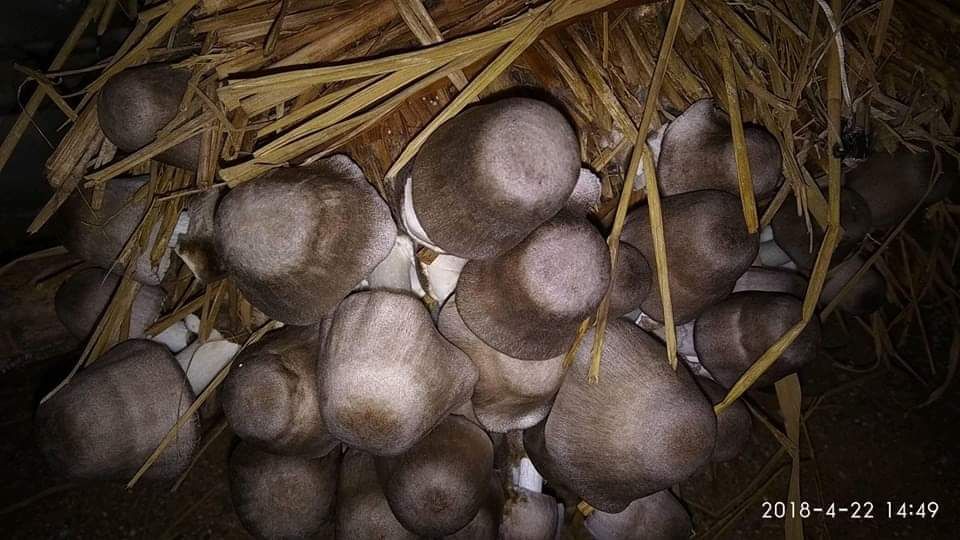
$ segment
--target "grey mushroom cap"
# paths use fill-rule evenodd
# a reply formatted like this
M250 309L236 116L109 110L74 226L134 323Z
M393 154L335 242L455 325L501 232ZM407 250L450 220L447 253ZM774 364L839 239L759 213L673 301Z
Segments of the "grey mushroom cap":
M487 495L474 518L464 527L455 533L442 537L446 540L494 540L500 538L498 534L504 502L503 490L496 472L488 479Z
M607 289L610 278L609 250L601 235L583 218L567 213L561 213L535 230L519 245L497 258L469 261L465 266L458 282L456 300L459 313L469 329L488 345L512 357L525 360L544 360L564 353L573 340L579 324L595 311Z
M336 505L336 538L378 539L385 540L416 540L418 536L403 527L391 510L377 477L373 456L354 449L350 449L343 455L337 490Z
M795 197L791 195L785 201L779 212L774 216L771 225L776 243L804 273L809 273L815 262L825 235L824 229L820 227L812 217L809 231L804 216L798 215ZM856 192L845 187L841 192L841 204L840 213L843 232L833 256L833 261L841 261L854 252L872 228L871 210L865 200Z
M587 333L547 419L524 432L524 448L537 469L550 484L573 492L596 508L606 512L621 512L634 500L679 483L702 468L713 454L716 435L716 418L708 401L686 369L673 370L667 362L665 346L628 321L617 319L609 322L606 330L599 383L593 384L587 381L594 332Z
M450 415L423 439L401 455L390 457L379 457L375 459L378 477L391 509L405 528L423 536L434 537L452 534L466 526L477 514L488 495L489 483L493 468L493 445L488 435L477 425L463 417Z
M657 166L657 175L663 196L667 196L707 189L721 190L739 196L739 185L733 140L729 116L711 99L703 99L695 103L666 127ZM755 124L748 124L743 128L747 147L755 197L760 201L773 195L782 180L780 147L775 137L763 127Z
M884 277L873 265L848 290L838 304L839 309L851 315L866 315L874 312L881 308L886 299L886 281ZM824 284L819 302L821 306L825 306L838 296L843 288L853 277L866 262L863 257L856 255L831 269Z
M125 271L125 266L117 263L116 259L139 226L149 206L147 191L148 175L125 178L116 178L106 184L102 204L98 210L92 208L92 190L78 190L65 202L62 212L64 217L65 233L64 243L71 253L96 266L121 274ZM169 254L165 254L157 268L150 262L149 247L135 261L131 276L138 282L149 285L158 285L162 280L169 266ZM153 246L159 232L159 222L152 232L146 246Z
M150 64L124 70L112 77L103 87L98 97L97 110L100 126L107 138L122 151L132 153L153 142L161 130L167 126L177 115L192 74L188 69L175 69L168 65ZM194 171L198 168L200 148L200 134L157 155L155 159L161 162L185 169Z
M472 409L477 419L485 429L501 433L528 428L540 422L549 412L553 397L559 388L565 373L562 367L563 355L539 362L532 362L513 358L494 349L473 334L460 317L454 296L446 302L439 315L438 326L440 333L468 355L478 370L479 376L472 395Z
M318 386L321 410L328 428L335 437L351 446L378 455L398 455L409 449L452 411L469 400L478 377L477 369L464 353L440 335L423 303L413 296L384 291L356 292L342 302L336 312L318 364Z
M655 277L649 262L637 248L629 244L620 243L617 266L613 273L610 294L609 317L616 318L631 312L638 308L647 297L650 292Z
M423 229L431 242L445 251L464 258L473 259L496 256L516 246L534 229L554 215L565 205L577 182L580 170L579 147L573 128L563 115L547 103L527 98L507 98L470 108L444 124L428 139L409 167L409 174L412 179L412 206Z
M697 319L694 336L696 349L700 361L718 383L727 388L732 387L743 373L770 347L793 326L802 319L802 300L786 294L751 291L735 293L723 301L709 308ZM758 380L756 384L760 386L772 384L783 377L796 372L804 365L817 357L821 338L819 318L813 317L796 339Z
M99 268L89 268L77 272L62 284L55 295L54 304L58 319L77 339L87 339L103 314L120 282L120 277ZM164 291L158 287L144 285L139 288L133 302L130 314L129 337L133 338L142 337L144 333L159 317L165 295Z
M269 452L286 455L324 456L338 444L327 429L320 410L317 386L317 361L320 350L320 331L318 325L304 327L291 326L269 333L257 343L242 351L234 361L234 366L224 381L219 394L225 416L234 432L242 439Z
M740 454L750 439L752 427L752 418L746 404L739 399L717 416L717 443L712 458L713 462L723 462L731 460ZM715 382L703 377L697 377L698 384L713 405L720 403L726 396L727 390Z
M634 501L624 511L617 513L593 512L584 520L584 525L595 540L686 540L692 536L693 524L689 514L677 498L668 490L662 490Z
M748 233L743 218L740 200L726 192L714 190L704 190L665 198L662 202L662 212L669 273L669 282L675 323L680 324L696 318L701 311L728 295L741 275L749 268L759 249L758 235ZM655 261L648 208L641 208L629 213L620 241L635 246L648 261ZM662 303L658 287L651 286L650 291L640 307L645 314L659 322L663 322Z
M194 401L195 396L175 357L162 345L148 340L134 339L122 342L105 353L96 363L81 371L68 384L39 406L36 423L39 445L48 462L70 477L95 480L129 480L158 446L161 440ZM190 463L200 436L199 420L195 414L181 426L177 436L144 475L144 479L165 480L174 478L183 472Z
M394 244L396 229L386 204L366 181L358 167L343 156L333 156L307 167L277 169L232 190L221 201L216 214L216 250L228 272L251 303L270 317L289 324L308 325L329 317L340 301L379 263L388 255Z
M504 507L503 518L500 525L500 538L507 540L552 540L556 537L558 524L562 518L557 501L554 497L522 488L517 488L514 496L509 499Z
M752 291L776 292L790 295L800 299L804 299L809 281L799 272L780 268L750 267L736 282L733 292Z
M333 515L341 453L338 449L321 458L277 455L262 451L249 444L242 442L233 450L229 460L229 484L233 506L243 526L255 537L266 539L295 539L316 537L318 533L328 528Z

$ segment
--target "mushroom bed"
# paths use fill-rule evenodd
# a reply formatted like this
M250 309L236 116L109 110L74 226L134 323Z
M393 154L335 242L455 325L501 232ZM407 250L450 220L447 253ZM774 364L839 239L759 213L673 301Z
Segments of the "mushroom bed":
M718 463L732 460L748 445L755 411L744 392L771 389L780 399L784 427L767 426L796 449L799 442L800 369L820 356L827 315L880 321L891 276L875 263L885 244L918 211L940 212L959 175L954 150L929 137L852 154L848 121L858 105L842 97L850 84L826 38L824 65L783 65L790 74L823 70L829 107L812 109L796 80L793 105L783 80L764 90L740 64L756 36L735 23L747 14L713 1L624 7L611 2L496 2L481 8L473 2L290 2L171 1L139 15L144 26L91 85L47 171L57 195L39 225L57 210L68 251L83 262L55 294L56 317L86 345L74 372L43 398L34 417L39 445L50 466L77 480L180 482L224 426L239 439L229 458L229 490L240 523L257 538L375 538L554 539L572 527L594 539L689 538L694 523L674 487ZM397 15L425 47L396 44L360 59L347 47ZM702 39L717 50L716 65L668 68L670 51ZM658 60L630 27L665 23ZM547 61L564 88L529 83ZM825 127L823 136L793 140L801 121ZM777 41L783 20L751 13ZM169 53L161 61L145 52L169 34ZM406 104L432 92L443 96L441 105ZM649 73L634 89L628 71ZM814 20L807 41L829 27ZM194 30L189 39L169 30L180 25ZM442 47L467 42L455 55Z

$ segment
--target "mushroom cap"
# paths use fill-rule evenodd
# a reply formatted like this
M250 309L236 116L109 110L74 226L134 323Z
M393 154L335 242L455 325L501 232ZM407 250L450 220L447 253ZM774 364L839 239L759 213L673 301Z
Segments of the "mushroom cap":
M731 292L738 278L748 269L758 253L758 235L747 232L739 199L723 191L703 190L665 198L662 202L662 216L666 247L670 289L675 323L679 324L693 319L708 306L722 299ZM648 208L641 208L629 213L621 238L622 242L635 246L648 261L655 261ZM658 287L651 286L649 293L640 307L645 314L659 322L663 321L662 305Z
M103 314L120 282L120 277L99 268L87 268L74 274L59 287L54 300L57 317L70 333L79 339L86 339L91 333ZM147 328L155 322L160 314L165 293L161 288L146 285L140 287L133 301L130 315L129 336L133 338L141 337Z
M125 245L140 225L149 205L144 186L149 182L149 176L143 176L113 179L106 185L100 210L94 210L91 205L92 190L78 190L65 203L63 209L65 234L64 243L71 253L94 265L120 274L124 273L125 266L115 262ZM148 248L136 259L132 275L135 280L146 285L159 285L169 266L169 255L165 255L155 269L150 261L149 246L154 246L160 227L159 222L153 230L147 244Z
M667 196L707 189L721 190L739 196L739 187L735 151L729 117L713 99L703 99L696 102L666 127L657 164L657 175L662 195ZM760 201L772 195L782 181L781 172L781 154L779 144L774 136L763 127L755 124L748 124L743 127L755 197Z
M805 297L808 284L807 279L801 274L795 271L779 268L758 267L754 266L749 268L736 282L733 292L750 291L759 291L783 293L801 299Z
M395 455L405 452L432 429L450 412L469 399L478 377L477 369L466 355L440 335L423 303L411 296L385 291L358 292L346 298L338 307L322 350L318 370L318 386L321 410L328 428L335 437L351 446L378 455Z
M365 181L359 168L343 156L334 156L307 167L275 169L230 191L222 200L216 214L216 248L225 267L247 299L268 316L289 324L306 325L315 323L329 316L341 300L380 262L389 254L396 236L396 229L386 205L373 188Z
M272 453L290 455L324 456L338 444L326 428L319 406L317 384L317 361L320 350L320 331L317 325L305 327L289 326L268 334L258 342L240 353L220 390L220 400L226 417L233 431L242 439Z
M612 274L612 283L610 287L610 294L609 317L616 318L631 312L638 308L649 295L654 277L650 264L641 252L636 247L622 242L619 247L618 261L615 269Z
M496 472L490 477L487 483L488 487L487 494L476 515L466 526L454 533L443 537L446 540L495 540L499 538L498 534L504 502L503 491Z
M512 357L527 360L544 360L564 353L572 341L580 323L595 311L607 289L610 277L609 251L601 235L584 219L568 213L561 213L532 232L523 242L499 257L468 262L461 273L457 289L456 302L461 317L471 331L490 346Z
M377 477L373 456L354 449L350 449L343 455L337 490L336 507L336 538L346 538L392 540L416 540L418 536L403 527L391 510Z
M478 512L488 495L489 483L493 468L493 446L489 437L479 426L460 416L450 415L425 437L404 453L397 456L375 458L378 477L392 511L404 527L422 536L435 537L454 533L468 525Z
M229 460L229 481L232 504L242 524L254 537L267 539L304 538L314 537L327 526L333 515L341 454L339 450L330 452L326 457L284 456L264 452L242 441L233 451Z
M470 108L444 124L428 139L409 167L409 176L412 180L412 206L420 223L430 242L447 252L469 259L495 256L516 246L534 229L554 215L565 205L577 182L580 170L579 147L573 128L561 112L544 102L526 98L507 98Z
M866 315L877 311L884 303L886 299L886 281L884 276L872 265L855 284L854 283L838 304L839 308L850 315ZM859 255L855 255L830 270L823 287L819 301L821 306L826 306L840 293L842 289L865 263L865 259Z
M717 416L717 441L712 458L713 462L726 462L738 456L750 439L752 428L752 419L746 404L741 400L737 400ZM697 377L697 382L710 401L714 405L720 403L726 396L727 390L715 382L704 377Z
M606 331L599 382L594 384L587 382L594 331L587 334L563 383L548 418L524 432L524 447L535 466L548 482L574 492L594 507L606 512L620 512L634 500L679 483L705 465L713 453L716 434L716 418L709 402L685 369L673 370L666 361L666 351L663 345L628 321L618 319L609 321Z
M678 499L668 490L663 490L633 501L624 511L617 513L593 512L584 520L584 525L595 540L685 540L691 537L693 526L690 516Z
M161 64L150 64L124 70L110 78L99 93L97 104L97 110L100 126L105 136L122 151L130 153L137 151L155 140L159 132L175 118L191 77L191 72L186 69L177 69ZM200 136L198 135L155 156L158 161L185 169L196 170L199 162Z
M796 199L790 194L771 222L775 242L804 273L809 273L814 264L825 234L824 230L811 218L812 231L808 230L804 217L797 213ZM833 256L834 261L842 260L855 250L872 228L871 210L864 199L856 192L844 187L841 191L841 204L840 213L843 232Z
M696 349L700 361L719 384L726 388L732 387L743 373L770 347L793 326L802 319L802 300L786 294L755 291L747 291L733 294L723 301L708 308L697 319L694 336ZM785 376L796 372L806 363L816 358L819 350L821 337L819 318L813 317L796 339L758 380L756 384L760 386L771 384Z
M592 170L585 168L581 168L579 174L576 185L567 202L564 209L575 214L586 216L600 205L602 194L602 188L600 179Z
M517 488L515 496L509 500L505 506L499 532L502 539L507 540L553 540L557 532L557 526L562 518L556 499L552 496L527 490L523 488Z
M472 395L472 407L477 419L487 430L504 433L513 430L521 430L533 426L545 418L549 412L552 400L560 386L565 373L562 367L563 355L539 362L532 362L511 357L492 348L472 333L460 317L454 296L447 301L439 314L438 327L441 334L468 355L480 374Z
M73 379L39 407L36 418L39 445L49 463L70 477L101 480L127 480L134 475L157 447L168 431L187 410L194 400L195 396L175 358L163 345L148 340L133 339L121 342L106 353L93 365L77 373ZM144 475L145 479L166 480L180 475L190 463L200 436L199 420L195 414L181 426L178 435Z

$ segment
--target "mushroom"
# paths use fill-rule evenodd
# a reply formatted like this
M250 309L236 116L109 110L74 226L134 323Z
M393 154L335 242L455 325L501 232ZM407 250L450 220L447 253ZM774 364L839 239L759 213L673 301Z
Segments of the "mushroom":
M77 338L83 340L88 338L103 314L120 282L120 277L99 268L87 268L74 274L59 287L54 299L57 316L61 323ZM134 338L142 337L144 333L156 320L160 314L164 297L164 291L158 287L143 285L137 292L130 311L129 337Z
M561 508L554 497L541 493L518 487L504 506L503 515L499 531L499 538L506 540L552 540L556 537L558 524L562 521Z
M850 288L844 295L838 304L839 309L851 315L865 315L878 311L885 301L886 293L886 281L883 275L872 265ZM824 284L819 301L821 306L826 306L838 296L846 285L867 261L859 255L855 255L831 269Z
M612 318L620 317L637 309L644 301L650 292L653 276L650 265L642 253L634 246L620 242L617 266L612 275L612 282L610 286L610 302L607 315Z
M255 537L267 539L282 538L312 538L325 529L333 517L341 452L336 450L321 458L302 456L277 455L265 452L242 441L233 451L229 460L229 481L232 504L243 526Z
M219 257L216 252L214 241L215 227L215 214L217 205L220 199L221 193L215 189L195 195L188 200L185 214L187 218L187 229L185 233L179 235L176 242L175 251L198 279L204 283L211 283L225 276L225 271Z
M584 526L595 540L685 540L691 537L693 526L690 516L678 499L668 490L663 490L633 501L624 511L617 513L607 513L600 511L593 511L584 521Z
M575 187L564 207L564 209L572 213L582 216L586 216L591 212L597 208L601 201L601 196L602 188L600 179L594 172L586 168L581 168L579 174Z
M513 430L520 430L533 426L548 415L553 397L559 388L565 374L562 367L563 355L539 362L532 362L514 358L495 350L473 334L460 317L454 296L447 301L440 313L438 323L440 333L468 355L478 370L479 376L471 398L473 410L478 420L486 430L504 433Z
M72 380L40 405L36 419L39 445L49 463L69 476L82 479L127 480L135 474L157 447L168 431L188 409L195 397L181 369L172 355L163 345L144 339L132 339L121 342L108 351L94 364L76 374ZM174 478L187 469L196 448L200 434L199 420L194 414L180 426L178 434L144 475L144 479L165 480Z
M78 190L68 199L63 208L65 231L64 243L71 253L94 265L121 274L125 272L125 266L116 260L131 237L137 230L150 204L147 197L149 176L138 176L127 178L116 178L106 184L100 209L93 210L92 203L92 190ZM165 251L156 267L150 260L150 249L156 241L160 228L159 222L151 232L147 243L148 247L135 261L131 276L137 281L147 285L159 285L171 264L169 250Z
M666 350L663 345L628 321L617 319L609 322L606 330L599 383L587 382L594 331L585 336L568 375L564 380L550 413L544 421L524 432L524 446L532 462L549 483L575 493L594 507L605 512L621 512L634 500L679 483L705 465L713 453L716 435L716 418L709 402L685 369L673 370L666 360Z
M579 147L573 128L561 112L544 102L526 98L507 98L470 108L444 124L429 137L420 151L398 178L398 215L402 216L405 229L421 243L463 258L474 259L493 257L514 248L537 227L561 210L575 188L580 170Z
M799 299L787 294L756 291L748 291L734 294L704 311L697 320L694 335L696 349L700 361L719 384L726 388L732 387L746 370L783 335L801 319L803 302ZM782 353L774 364L755 383L761 386L771 384L785 376L795 372L817 356L820 344L820 325L818 317L813 317L792 344Z
M272 453L287 455L324 456L338 444L326 428L318 401L317 378L317 360L320 353L321 333L318 325L304 327L288 327L269 333L257 343L243 350L236 359L233 367L221 386L220 397L225 416L234 432L245 441Z
M375 458L378 477L392 511L403 526L421 536L434 537L448 535L459 531L474 519L488 495L489 483L493 468L493 445L486 433L477 425L463 417L452 415L447 417L425 437L404 453L396 456Z
M739 455L750 438L752 427L752 418L746 404L741 400L737 400L717 416L717 441L712 458L712 462L722 462L729 461ZM696 378L698 384L713 405L720 403L726 396L727 390L712 380L702 377Z
M805 218L798 214L795 198L791 195L784 203L779 212L775 215L771 224L776 243L804 273L810 273L825 235L824 231L812 218L810 223L812 230L808 230ZM872 227L871 211L864 199L855 191L845 188L841 192L841 201L840 216L843 232L833 256L833 261L841 261L856 250Z
M230 191L222 200L216 214L215 245L225 267L247 299L267 315L288 324L303 325L313 324L330 315L342 299L379 263L386 258L394 244L396 230L386 205L353 162L344 156L332 156L307 167L275 169Z
M784 293L801 299L805 297L808 283L805 277L797 272L780 268L750 267L736 282L733 292L750 291L760 291Z
M703 190L665 198L662 202L663 225L666 247L670 289L675 323L679 324L693 319L708 306L727 296L732 290L737 280L750 266L758 252L758 238L756 234L749 234L743 221L741 204L737 197L721 191ZM645 207L629 213L620 241L637 248L647 261L655 261L649 214ZM650 287L650 292L640 306L643 312L657 321L663 322L662 305L658 287Z
M416 540L418 536L403 527L391 510L377 476L373 455L349 448L343 456L337 489L336 505L336 538L346 538L392 540Z
M160 64L150 64L124 70L109 79L100 92L97 103L97 110L100 126L105 136L122 151L132 153L153 142L161 131L177 116L191 77L191 71ZM158 161L193 171L198 168L200 148L200 134L161 153L155 157Z
M584 219L565 212L558 215L532 232L523 242L499 257L468 262L461 273L456 296L457 308L465 324L476 336L495 349L512 357L525 360L545 360L564 353L572 341L581 322L594 313L606 290L610 279L609 251L601 235Z
M439 334L424 304L414 297L386 291L357 292L346 298L337 309L321 353L317 371L320 408L329 431L338 439L353 447L378 455L397 455L407 451L453 410L469 399L478 377L477 369L466 355Z
M739 196L739 185L734 145L729 116L721 110L713 99L703 99L696 102L667 126L663 136L657 168L658 181L663 197L706 189L721 190ZM748 124L743 128L756 200L762 200L772 196L781 181L781 154L779 144L772 134L760 125Z
M503 493L496 474L489 477L487 494L476 515L467 525L455 533L442 537L446 540L495 540L499 538L498 533L501 523L501 517L504 505Z

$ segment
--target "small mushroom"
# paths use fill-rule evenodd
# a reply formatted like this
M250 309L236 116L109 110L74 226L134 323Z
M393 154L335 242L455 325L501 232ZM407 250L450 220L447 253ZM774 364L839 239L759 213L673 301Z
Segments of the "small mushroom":
M466 355L440 335L423 303L411 296L385 291L357 292L346 298L338 307L321 353L318 368L318 384L320 407L329 430L338 439L353 447L378 455L397 455L407 451L453 410L469 399L478 377L477 369Z
M40 448L49 462L57 469L74 478L104 480L129 480L155 450L168 431L187 410L196 397L171 353L162 345L148 340L132 339L117 344L89 367L77 373L72 380L39 406L36 423ZM144 479L165 480L176 477L188 467L200 436L199 419L194 415L181 425L178 434L144 475Z
M600 179L594 172L586 168L581 168L575 187L563 209L581 216L586 216L598 207L601 201L601 196L602 188Z
M58 319L76 338L83 340L89 336L102 316L120 282L120 277L99 268L89 268L76 273L63 283L57 291L54 301ZM165 294L162 289L152 286L142 285L137 292L130 311L129 337L134 338L142 337L146 329L154 323L160 314Z
M663 197L705 189L720 190L739 196L739 186L735 152L729 116L711 99L703 99L696 102L666 127L657 166L657 175ZM743 127L753 184L754 194L757 200L763 200L773 195L781 181L781 154L779 144L770 132L757 124L748 124Z
M670 289L675 323L679 324L693 319L708 306L722 299L731 292L737 280L750 266L758 252L758 236L747 232L739 199L725 192L713 190L704 190L665 198L662 202L663 225L666 247ZM648 209L641 208L629 213L620 241L636 247L647 261L655 261L655 257ZM663 322L662 305L658 287L651 285L649 293L641 305L642 312L658 321Z
M697 319L694 336L696 349L700 361L719 384L726 388L732 387L746 370L783 335L793 326L801 320L802 300L788 294L753 291L735 293L721 302L710 307ZM820 344L820 325L818 317L813 317L796 339L780 356L774 364L756 381L759 386L768 385L796 371L817 356Z
M326 529L333 516L341 452L336 450L321 458L298 456L276 455L262 451L242 441L233 451L229 460L229 481L232 504L243 526L255 537L266 539L311 538Z
M663 490L633 501L624 511L617 513L607 513L600 511L594 511L584 520L584 526L595 540L686 540L692 536L693 524L687 511L676 497L668 490Z
M865 315L875 312L884 304L886 297L886 281L883 275L872 265L850 288L844 295L838 305L839 309L851 315ZM866 262L860 255L856 255L831 269L824 284L819 302L821 306L826 306L838 296L846 285Z
M810 273L825 235L824 231L811 216L809 231L804 217L798 214L795 198L791 194L771 222L775 241L803 273ZM844 188L841 192L841 204L840 213L843 232L833 256L833 261L841 261L856 249L871 229L872 225L871 211L866 202L856 191Z
M552 496L522 488L517 488L505 505L499 531L499 538L506 540L552 540L556 537L558 524L562 518L557 500Z
M548 417L538 425L524 432L524 448L537 469L549 483L575 493L594 507L606 512L621 512L634 500L679 483L705 465L713 453L716 435L716 418L709 402L685 369L673 370L667 362L665 346L628 321L618 319L609 322L606 331L599 382L594 384L587 381L594 331L586 335Z
M431 432L407 451L397 456L375 458L377 473L391 509L404 528L423 536L432 537L448 535L459 531L474 519L488 495L489 483L493 468L493 445L486 433L477 425L462 417L450 415Z
M495 540L499 538L498 531L501 524L501 517L504 505L503 492L495 472L489 479L487 494L476 515L467 525L455 533L442 537L446 540Z
M723 462L731 460L741 453L750 438L752 427L752 419L746 404L739 399L717 416L717 441L712 458L712 462ZM712 380L702 377L697 377L698 384L713 405L720 403L726 396L727 390Z
M277 169L232 190L221 201L216 214L216 247L225 267L247 299L267 315L288 324L303 325L313 324L330 315L342 299L379 263L386 258L394 244L396 230L386 205L353 162L343 156L333 156L306 167Z
M548 415L553 397L559 388L564 376L562 365L563 355L539 362L532 362L513 358L494 349L473 334L460 317L454 296L447 301L440 313L438 323L440 333L468 355L480 374L473 391L472 404L474 413L485 429L496 432L505 433L512 430L520 430L533 426Z
M346 538L388 540L416 540L418 536L403 527L391 510L377 476L373 455L356 450L350 449L343 455L337 490L336 505L336 538Z
M211 283L225 276L225 271L215 248L215 214L217 205L221 197L221 192L217 190L210 190L205 192L195 195L188 200L186 214L188 223L186 232L178 236L175 248L176 252L197 278L204 283Z
M487 258L498 255L516 246L536 228L561 210L575 188L580 170L579 147L574 130L563 114L546 103L528 98L507 98L470 108L444 124L430 136L422 148L398 179L399 202L405 227L419 242L467 259Z
M612 275L612 282L610 292L610 302L608 314L609 318L616 318L631 312L638 308L644 301L650 292L654 276L649 263L642 253L636 247L622 242L619 247L618 261L617 266Z
M103 86L97 101L97 110L100 126L107 138L122 151L132 153L153 142L161 131L177 116L192 73L186 69L176 69L168 65L150 64L124 70L114 76ZM194 171L198 168L200 148L200 136L198 135L157 155L156 159L161 162Z
M594 313L606 290L610 277L609 253L603 238L586 220L568 213L562 213L535 230L519 245L497 258L468 261L459 279L456 297L457 308L467 327L478 337L493 348L512 357L525 360L544 360L563 354L571 343L582 320Z
M808 284L807 280L798 272L779 268L751 267L737 280L733 293L744 291L760 291L784 293L801 299L805 297Z
M324 456L338 444L327 429L320 411L317 386L317 361L320 351L321 334L318 325L304 327L286 327L268 334L258 342L241 352L221 387L220 398L226 418L234 432L245 441L272 453L287 455Z

